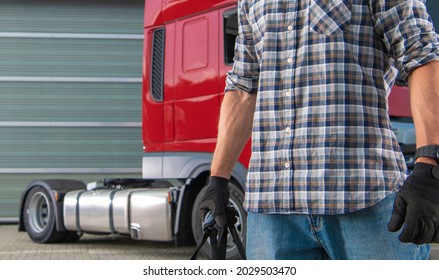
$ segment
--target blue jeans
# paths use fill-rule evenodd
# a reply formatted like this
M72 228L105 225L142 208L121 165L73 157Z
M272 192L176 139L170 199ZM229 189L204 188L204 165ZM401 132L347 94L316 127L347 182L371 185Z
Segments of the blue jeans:
M247 221L248 229L246 247L248 259L297 259L301 260L320 259L354 259L365 260L388 259L428 259L430 251L430 245L419 246L412 244L401 243L398 239L399 233L392 233L387 231L387 224L390 219L395 195L390 195L374 206L348 214L336 215L275 214L248 213Z

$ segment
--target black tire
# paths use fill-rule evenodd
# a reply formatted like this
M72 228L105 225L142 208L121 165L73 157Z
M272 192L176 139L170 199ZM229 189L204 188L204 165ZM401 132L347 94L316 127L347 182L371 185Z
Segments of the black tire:
M244 199L244 192L237 186L231 181L228 186L230 193L229 205L234 207L238 213L238 221L235 226L243 244L245 245L245 241L247 229L246 218L247 218L247 214L243 208L242 204ZM193 206L192 213L192 217L191 221L194 238L196 242L197 246L201 243L203 237L202 222L198 209L205 192L206 188L203 188L199 193L196 198ZM233 260L242 258L233 240L232 236L228 232L227 240L227 244L226 259ZM211 253L209 239L203 246L200 251L200 254L206 258L211 259Z
M65 236L66 232L61 232L56 230L55 209L48 191L42 187L36 186L29 191L25 201L23 215L25 229L32 240L37 243L53 243L61 241Z
M78 241L82 236L83 235L77 232L70 231L66 231L61 241L67 243L72 243Z

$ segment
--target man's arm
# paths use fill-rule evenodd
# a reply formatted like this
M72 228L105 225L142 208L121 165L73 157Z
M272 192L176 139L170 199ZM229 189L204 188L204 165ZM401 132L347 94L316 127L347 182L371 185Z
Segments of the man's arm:
M434 158L424 157L419 157L416 162L413 172L406 180L398 193L394 203L392 216L388 226L389 231L395 232L403 228L399 237L400 241L418 244L433 243L439 243L439 171L437 163ZM434 61L417 68L413 71L409 77L409 85L411 100L411 106L416 132L416 141L417 148L429 145L439 145L439 123L437 118L439 106L439 62Z
M417 147L420 147L434 144L439 145L439 61L433 61L414 70L409 77L410 98L412 114L416 131L416 143ZM420 157L417 162L422 162L436 165L435 160L427 157Z
M211 176L207 185L205 194L199 207L200 215L203 219L208 212L212 212L216 223L222 229L227 228L228 222L226 211L226 207L229 202L228 182L234 167L241 152L251 135L253 119L256 103L256 95L241 91L228 91L225 95L221 108L219 124L217 145L215 150L211 168Z
M250 94L246 92L238 91L228 91L225 95L222 103L219 122L217 146L215 150L211 168L211 176L223 177L229 179L231 174L240 154L251 135L254 114L256 102L256 94Z

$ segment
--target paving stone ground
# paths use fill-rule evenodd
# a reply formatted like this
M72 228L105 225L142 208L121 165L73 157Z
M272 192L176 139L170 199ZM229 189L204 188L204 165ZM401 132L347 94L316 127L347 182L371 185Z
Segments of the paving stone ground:
M31 241L26 232L18 232L18 225L10 224L0 225L0 260L189 260L195 249L196 248L191 246L185 247L177 247L171 242L161 242L139 241L133 240L127 236L91 235L85 234L79 241L72 243L48 244L37 244ZM432 246L430 259L435 260L439 260L439 244Z
M188 260L194 252L195 247L177 247L171 242L159 242L137 241L126 236L94 235L85 234L80 240L73 243L45 244L37 244L31 241L26 232L18 232L18 225L0 225L0 260Z

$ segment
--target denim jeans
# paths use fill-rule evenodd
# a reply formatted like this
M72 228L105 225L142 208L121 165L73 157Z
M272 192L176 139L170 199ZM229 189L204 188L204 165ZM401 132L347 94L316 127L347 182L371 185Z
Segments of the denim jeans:
M334 215L279 214L248 213L247 222L248 227L246 252L248 259L300 259L304 260L317 259L352 259L365 260L388 259L428 259L430 251L430 245L417 246L413 244L401 243L398 239L399 233L392 233L387 231L387 224L390 219L395 195L390 195L374 206L348 214Z

